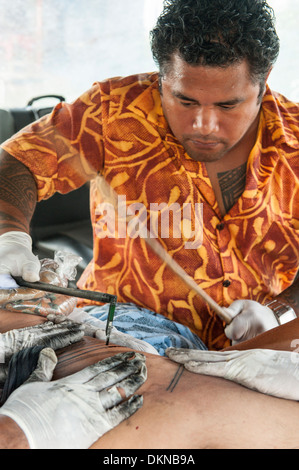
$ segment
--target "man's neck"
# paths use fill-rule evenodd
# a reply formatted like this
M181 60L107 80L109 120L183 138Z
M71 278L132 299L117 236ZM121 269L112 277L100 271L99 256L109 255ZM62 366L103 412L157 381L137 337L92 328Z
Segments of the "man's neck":
M245 188L246 178L246 174L247 162L246 162L235 168L224 171L219 172L215 172L208 169L209 178L211 182L221 215L224 216L233 206L239 198L243 192Z
M256 142L259 119L258 117L247 136L241 140L237 146L232 149L224 156L220 160L213 162L206 162L206 167L222 217L229 211L239 198L245 189L247 165L250 154Z

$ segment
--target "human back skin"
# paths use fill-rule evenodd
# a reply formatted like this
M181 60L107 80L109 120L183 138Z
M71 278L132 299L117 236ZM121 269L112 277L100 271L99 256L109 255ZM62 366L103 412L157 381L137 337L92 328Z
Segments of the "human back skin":
M216 448L298 448L299 414L298 402L271 397L222 379L194 374L166 358L145 353L148 372L148 379L138 392L144 396L144 405L137 413L103 436L93 444L92 449L183 449ZM104 342L90 337L84 337L82 341L61 350L57 351L58 362L53 379L57 379L73 373L108 356L115 355L128 349L113 345L106 346ZM296 320L279 328L279 335L273 330L262 335L262 346L258 337L251 341L252 347L270 347L273 343L273 349L279 349L279 338L283 337L283 344L291 343L299 333L299 321ZM45 321L42 317L14 313L1 310L0 315L0 331L27 326Z

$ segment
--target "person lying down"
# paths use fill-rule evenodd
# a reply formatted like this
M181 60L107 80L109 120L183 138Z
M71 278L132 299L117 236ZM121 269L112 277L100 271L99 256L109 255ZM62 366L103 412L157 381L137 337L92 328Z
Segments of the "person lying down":
M268 382L269 374L265 373L265 381L268 391L261 393L234 382L237 378L226 380L222 378L189 371L185 366L168 358L143 352L147 371L147 378L137 391L143 398L143 405L127 419L92 442L87 446L97 449L165 449L240 448L298 448L299 408L297 401L299 397L299 391L297 375L296 352L290 347L295 336L299 337L299 322L295 320L289 323L270 332L247 342L247 347L255 349L246 351L249 361L242 355L244 351L239 351L242 359L241 369L251 368L251 359L256 352L266 348L264 358L267 363L273 359L276 365L276 375ZM81 340L56 351L58 361L54 371L53 380L57 388L61 380L71 379L73 374L95 363L128 351L129 349L111 344L107 346L99 339L84 335ZM1 325L5 325L5 316L10 320L10 327L17 328L21 316L11 312L0 312L2 317ZM294 390L292 399L278 398L269 394L276 394L277 383L280 395L289 390ZM284 345L289 343L288 351L278 352L276 358L273 353L281 347L280 337ZM282 389L280 377L283 372L283 381L289 380ZM183 353L177 350L170 350L170 355ZM181 360L187 365L186 356ZM62 427L61 436L65 433ZM46 392L43 396L47 401ZM41 317L36 318L41 323ZM234 356L236 360L238 350Z
M8 274L0 273L0 308L24 314L38 315L56 323L63 321L68 318L85 324L86 330L96 331L96 335L99 339L106 340L106 325L109 308L109 303L101 306L91 305L84 308L77 308L77 301L75 297L18 286L15 280ZM186 327L170 320L161 315L154 315L149 311L147 316L139 307L132 304L116 304L114 319L114 325L111 330L110 341L121 346L125 346L155 354L165 355L166 348L170 346L206 349L202 341ZM41 260L40 278L41 282L67 288L69 281L75 280L78 257L70 253L59 251L54 254L54 259L45 258Z
M90 316L75 307L74 299L68 296L64 299L52 297L50 304L44 301L44 293L21 288L14 291L1 292L2 318L0 314L0 327L4 328L9 322L9 329L26 326L26 322L30 324L57 318L63 323L67 317L69 322L83 323L84 341L58 351L58 364L54 372L54 380L78 371L78 362L77 349L81 348L79 353L81 369L89 365L90 356L96 362L117 353L119 347L126 346L125 350L142 351L146 358L146 365L149 372L148 378L139 393L145 392L145 402L137 414L93 444L106 447L105 440L109 439L108 446L129 448L137 446L143 448L171 447L176 448L224 447L231 446L236 447L275 446L275 440L272 431L256 440L254 419L249 419L245 410L247 401L252 404L251 410L258 425L262 419L254 415L259 406L264 406L269 412L274 404L278 412L277 419L285 419L283 410L296 404L287 400L298 400L298 381L297 356L294 351L274 352L277 339L270 330L259 345L252 351L224 351L218 353L171 348L166 351L169 359L160 357L150 344L114 330L111 337L111 346L107 347L104 343L105 337L105 323L95 319L90 322ZM212 426L213 419L207 415L205 407L207 403L212 416L218 408L220 422L227 423L239 432L234 436L240 440L235 442L233 433L228 441L223 438L216 441L217 431L213 430L213 435L207 440L208 433L197 433L199 427L198 416L203 429ZM61 270L47 260L42 264L41 277L43 282L57 283L62 286L65 280ZM191 433L185 428L186 440L173 436L172 441L163 439L158 430L174 429L175 422L173 418L185 429L181 421L185 418L191 426ZM132 438L124 435L115 445L109 436L124 432L126 426L133 427ZM233 417L226 413L220 402L224 399L233 409L234 401L231 397L236 399L235 407L238 414ZM294 336L293 328L284 339L281 349L287 349ZM287 447L295 445L287 437L282 434L279 443ZM245 416L252 428L246 426L242 435L241 424ZM156 416L156 424L147 425L148 417ZM271 338L268 349L261 351L267 344L267 338ZM60 305L67 302L67 309L60 310ZM283 397L278 404L271 402ZM245 347L252 348L250 341ZM280 344L282 339L280 326ZM264 394L256 393L251 390L255 390ZM262 414L263 420L268 415ZM251 428L252 436L247 431ZM260 429L265 431L265 425ZM157 439L158 434L162 440ZM244 348L244 343L239 348ZM51 329L56 327L52 324Z

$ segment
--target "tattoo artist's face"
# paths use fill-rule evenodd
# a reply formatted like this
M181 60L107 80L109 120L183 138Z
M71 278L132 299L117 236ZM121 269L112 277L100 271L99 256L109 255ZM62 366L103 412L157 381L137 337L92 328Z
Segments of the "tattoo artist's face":
M178 56L174 54L171 66L161 80L161 95L164 114L173 133L183 146L190 157L197 161L210 162L219 160L231 150L246 143L248 139L252 139L252 134L257 132L261 102L258 98L260 91L260 83L254 84L249 76L247 61L224 68L219 67L191 66Z

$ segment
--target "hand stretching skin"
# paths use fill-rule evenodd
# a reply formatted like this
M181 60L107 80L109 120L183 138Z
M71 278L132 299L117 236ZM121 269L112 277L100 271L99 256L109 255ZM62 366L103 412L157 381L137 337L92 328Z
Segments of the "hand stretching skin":
M65 378L50 382L35 382L36 377L43 380L50 379L56 364L56 357L54 351L50 349L44 349L40 355L38 367L28 382L13 392L0 410L0 414L11 418L23 431L32 449L86 449L101 436L137 411L143 405L142 397L133 395L145 381L147 374L144 355L132 352L122 353L99 362Z
M297 352L283 351L279 351L267 349L256 349L240 351L232 351L216 352L170 348L166 350L167 356L174 361L183 364L187 370L200 374L219 377L230 380L253 390L277 397L299 401L299 356Z
M4 382L6 378L9 361L14 354L23 349L35 346L40 346L49 347L55 350L61 348L65 347L80 340L84 336L83 326L70 320L67 320L58 324L47 322L31 327L11 330L6 333L0 334L0 382Z

